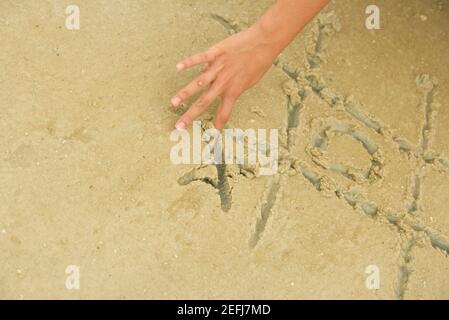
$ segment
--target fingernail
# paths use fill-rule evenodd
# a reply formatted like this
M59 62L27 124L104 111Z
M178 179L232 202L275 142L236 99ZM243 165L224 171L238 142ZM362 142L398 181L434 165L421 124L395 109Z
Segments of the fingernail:
M177 130L181 130L185 129L186 126L184 122L182 121L180 121L176 123L175 127Z
M182 70L184 68L184 64L182 63L178 63L176 66L177 70Z
M179 104L181 103L181 98L180 98L177 96L176 96L172 98L171 101L172 105L176 107L180 105Z

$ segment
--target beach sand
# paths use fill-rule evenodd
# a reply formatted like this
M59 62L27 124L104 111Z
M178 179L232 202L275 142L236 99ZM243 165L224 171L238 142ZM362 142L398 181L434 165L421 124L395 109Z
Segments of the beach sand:
M335 299L449 299L449 217L446 205L449 193L449 2L416 0L377 1L381 15L381 30L367 30L365 25L367 1L334 1L286 49L263 79L238 100L228 128L279 128L280 136L279 174L261 177L251 168L186 165L174 165L170 159L170 134L181 111L170 106L170 98L197 73L198 68L177 74L174 64L184 57L202 51L231 34L252 24L275 1L149 0L130 1L78 0L81 20L80 30L66 30L66 1L5 1L0 2L0 106L0 298L5 299ZM69 290L66 285L68 265L79 268L80 288ZM380 287L366 285L372 269L379 271ZM210 121L217 104L201 119Z

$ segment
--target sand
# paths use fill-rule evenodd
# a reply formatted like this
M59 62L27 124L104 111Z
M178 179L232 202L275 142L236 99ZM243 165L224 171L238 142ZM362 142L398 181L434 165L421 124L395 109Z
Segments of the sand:
M76 1L81 10L81 30L65 29L65 1L1 1L0 6L0 68L0 166L0 298L23 299L179 299L294 299L325 298L348 299L449 299L449 219L445 202L449 195L449 91L449 1L376 1L381 10L381 30L367 30L364 23L367 1L334 1L285 51L263 79L239 99L228 127L232 128L279 128L280 136L279 175L260 177L252 167L175 165L170 160L170 133L180 112L169 107L169 98L195 75L196 69L179 75L173 68L179 59L201 50L254 22L274 1L208 1L185 0L157 1ZM80 268L80 289L68 289L66 285L68 265ZM365 284L373 265L380 273L380 287L372 288ZM216 105L202 119L212 116Z

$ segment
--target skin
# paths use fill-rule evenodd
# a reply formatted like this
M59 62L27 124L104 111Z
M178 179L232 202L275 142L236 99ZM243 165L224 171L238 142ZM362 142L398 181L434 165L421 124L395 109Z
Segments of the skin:
M208 109L215 99L220 99L220 104L214 120L214 125L217 130L221 131L229 119L234 105L240 95L259 81L269 69L275 59L295 37L329 1L327 0L278 0L255 24L246 30L233 35L209 48L206 52L196 54L179 62L175 67L180 71L185 70L193 66L202 64L203 68L200 74L190 83L178 92L171 100L171 104L176 107L196 93L203 91L202 95L192 105L180 118L174 126L178 129L185 129L199 116Z

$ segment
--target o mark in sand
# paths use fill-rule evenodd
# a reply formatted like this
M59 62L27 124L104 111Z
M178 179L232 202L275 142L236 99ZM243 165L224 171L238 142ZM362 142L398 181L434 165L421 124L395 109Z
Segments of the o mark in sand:
M65 25L68 30L79 30L80 28L80 8L76 5L69 5L68 7L67 5L65 12L67 16L65 21Z
M351 124L334 118L329 118L325 119L317 119L311 123L314 128L315 134L313 135L311 144L308 148L308 152L314 163L323 168L340 174L344 177L354 181L360 184L367 180L371 184L382 178L382 169L384 164L383 157L376 143L361 131ZM370 157L371 165L369 169L363 169L353 168L343 164L337 163L330 163L326 156L327 148L330 141L334 135L346 135L351 137L361 144Z

